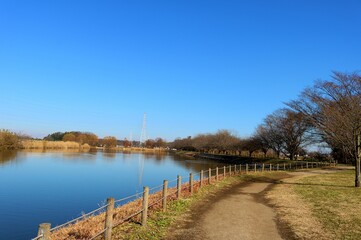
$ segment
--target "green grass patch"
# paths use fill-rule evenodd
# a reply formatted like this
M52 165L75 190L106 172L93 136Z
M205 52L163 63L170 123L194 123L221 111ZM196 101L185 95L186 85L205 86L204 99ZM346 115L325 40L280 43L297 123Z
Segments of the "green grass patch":
M361 188L354 188L354 171L342 171L342 172L312 176L300 179L294 187L295 191L305 200L310 204L314 216L318 218L326 229L331 232L338 239L361 239Z

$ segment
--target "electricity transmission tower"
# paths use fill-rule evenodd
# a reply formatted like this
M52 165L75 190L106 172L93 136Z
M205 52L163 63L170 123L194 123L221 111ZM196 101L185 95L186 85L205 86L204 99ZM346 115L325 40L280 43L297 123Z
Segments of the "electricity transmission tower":
M138 158L139 163L138 172L138 188L139 190L142 185L144 170L144 155L140 154L139 155L139 160ZM143 118L143 122L142 129L140 139L140 147L144 146L147 139L146 132L146 114L145 112Z
M140 139L140 146L144 146L144 142L145 143L147 139L146 132L146 114L145 112L143 118L143 122L142 129Z

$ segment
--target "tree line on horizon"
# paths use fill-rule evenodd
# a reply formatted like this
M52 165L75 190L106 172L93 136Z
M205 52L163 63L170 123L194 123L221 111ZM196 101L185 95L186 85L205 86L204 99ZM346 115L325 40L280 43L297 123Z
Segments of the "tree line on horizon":
M150 139L146 140L142 145L139 141L131 141L126 138L123 140L119 140L113 136L107 136L103 138L99 138L96 134L90 132L72 131L67 132L55 132L48 135L41 140L48 141L55 141L74 142L79 143L80 146L86 144L92 147L100 147L113 148L118 146L122 146L127 148L132 147L160 148L164 148L167 147L167 143L163 138ZM39 140L41 139L34 139L30 136L23 134L12 132L3 128L0 132L0 150L11 150L21 148L21 142L25 140Z
M303 90L297 99L286 103L284 108L275 111L264 119L251 137L242 139L225 130L221 130L214 134L199 134L194 137L180 138L174 141L171 146L177 149L203 151L210 151L219 150L225 152L235 150L246 150L251 153L258 150L265 153L271 149L279 156L283 154L287 156L292 160L298 155L302 155L305 151L306 147L311 144L325 144L331 151L332 157L340 162L355 164L356 168L355 186L360 187L360 158L361 153L360 146L361 124L361 75L358 73L349 73L333 72L331 76L331 80L318 80L310 87Z
M310 87L303 90L297 99L285 103L285 107L275 111L264 119L250 138L240 138L226 130L221 130L214 134L199 134L194 137L177 139L166 145L163 139L148 140L144 145L150 147L160 147L167 146L178 149L212 152L221 151L225 152L246 150L251 154L256 151L266 152L272 150L278 157L282 154L292 159L299 155L304 154L307 146L314 143L325 144L331 149L332 157L341 162L356 164L356 176L355 185L360 186L360 148L361 122L361 77L359 73L349 73L333 72L330 80L318 80ZM92 146L99 144L107 146L115 146L119 143L116 138L110 136L100 140L94 133L70 132L50 134L43 139L51 141L75 141L82 144L86 143ZM0 149L13 149L18 147L18 139L27 139L26 135L19 135L7 130L0 130ZM131 142L125 139L123 145L134 146L134 141Z

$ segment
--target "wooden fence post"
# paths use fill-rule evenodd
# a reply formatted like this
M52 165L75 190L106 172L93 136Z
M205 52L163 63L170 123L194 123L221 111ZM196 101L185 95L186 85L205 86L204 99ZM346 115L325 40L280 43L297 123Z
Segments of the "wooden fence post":
M193 193L193 175L191 172L189 175L189 191L192 196Z
M239 168L240 166L239 171L240 175L242 171L242 165L240 163Z
M43 223L39 225L38 232L38 236L42 236L41 235L43 236L38 239L40 240L50 240L50 234L51 224L49 223Z
M223 169L223 176L225 179L226 175L226 166L224 166Z
M209 168L208 175L208 184L211 184L211 177L212 175L211 168Z
M167 194L168 182L169 181L165 180L163 182L163 196L162 203L163 211L166 211L167 205Z
M105 232L104 234L105 240L111 240L111 237L113 225L113 218L114 202L114 198L108 198L107 201L106 215L105 220Z
M263 162L262 167L262 172L264 172L265 168L265 164Z
M269 171L272 171L272 164L269 164Z
M247 175L248 171L248 164L246 164L246 169L245 170Z
M233 175L232 174L231 164L230 166L229 164L229 176Z
M283 170L286 171L286 163L284 163L283 166Z
M237 170L236 172L237 168L237 165L234 165L234 175L236 175L236 174Z
M202 187L203 183L203 170L201 170L200 175L200 187Z
M177 199L180 199L181 197L181 188L182 182L181 180L182 178L179 174L177 177Z
M258 171L257 170L257 164L255 162L254 167L254 172Z
M218 167L216 167L216 181L218 181L219 180L218 175Z
M143 206L141 221L142 226L144 227L147 225L148 205L149 207L149 187L145 186L143 192ZM108 240L107 238L106 240ZM111 240L110 238L109 240Z
M289 169L291 172L292 168L292 163L289 163Z

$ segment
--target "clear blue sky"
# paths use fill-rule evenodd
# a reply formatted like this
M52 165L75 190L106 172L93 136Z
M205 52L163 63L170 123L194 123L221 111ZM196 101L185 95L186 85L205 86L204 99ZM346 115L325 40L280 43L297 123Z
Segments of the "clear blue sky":
M149 138L163 137L168 140L204 132L213 132L219 129L229 129L244 137L250 135L266 115L283 106L283 102L296 98L303 88L311 85L315 79L328 79L332 70L352 72L361 70L361 1L325 1L209 1L48 1L8 1L0 0L0 127L26 133L40 138L52 132L76 130L93 132L100 136L113 135L120 139L127 137L133 132L133 138L138 140L141 130L143 112L147 113L147 129Z

